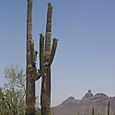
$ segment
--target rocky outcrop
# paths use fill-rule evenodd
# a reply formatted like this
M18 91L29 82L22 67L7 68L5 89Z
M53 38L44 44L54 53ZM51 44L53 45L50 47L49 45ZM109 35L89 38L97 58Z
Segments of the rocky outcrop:
M88 90L88 91L83 98L83 99L92 97L93 96L93 92L92 94L91 90Z

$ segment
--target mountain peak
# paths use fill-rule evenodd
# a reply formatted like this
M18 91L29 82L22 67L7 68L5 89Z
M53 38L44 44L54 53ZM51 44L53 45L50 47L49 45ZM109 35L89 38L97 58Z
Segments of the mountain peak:
M93 96L93 92L92 94L91 90L88 90L88 91L83 98L83 99L92 97Z
M70 97L61 103L64 104L69 104L75 102L75 98L71 96L72 97Z

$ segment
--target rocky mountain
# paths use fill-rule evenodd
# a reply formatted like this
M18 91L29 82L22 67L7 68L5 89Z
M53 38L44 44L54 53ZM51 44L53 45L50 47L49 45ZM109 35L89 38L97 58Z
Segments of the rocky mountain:
M90 89L81 100L75 99L74 97L70 97L64 101L59 105L53 108L52 109L52 113L53 111L54 115L91 115L92 111L93 106L95 110L95 115L107 115L108 102L110 102L110 115L115 115L115 97L110 97L105 94L101 93L96 93L98 94L94 95L92 93Z

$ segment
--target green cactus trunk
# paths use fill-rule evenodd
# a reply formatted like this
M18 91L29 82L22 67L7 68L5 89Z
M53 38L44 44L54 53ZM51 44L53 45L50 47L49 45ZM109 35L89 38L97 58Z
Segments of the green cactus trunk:
M94 115L94 106L92 109L92 115Z
M52 4L48 4L47 20L46 31L45 47L45 58L44 56L45 69L47 66L47 70L46 68L45 71L46 75L42 77L41 97L41 115L50 115L50 105L51 89L51 68L49 64L48 66L49 57L50 59L51 47L51 33L52 17L52 13L53 9Z
M108 108L107 115L110 115L110 102L108 102Z
M31 68L32 68L31 57L31 50L32 44L30 44L31 42L29 41L32 41L32 12L33 0L28 0L27 13L27 47L26 62L27 60L26 65L26 115L35 115L35 105L34 107L35 103L35 81L32 77Z
M54 39L53 40L52 50L51 47L51 34L52 20L53 6L50 2L48 5L47 18L46 32L46 36L44 37L46 37L45 41L43 57L40 57L45 59L43 59L44 61L44 73L42 77L41 95L41 115L50 115L50 111L51 95L51 65L54 58L57 45L57 41L58 41L56 38Z
M80 115L78 111L77 115Z

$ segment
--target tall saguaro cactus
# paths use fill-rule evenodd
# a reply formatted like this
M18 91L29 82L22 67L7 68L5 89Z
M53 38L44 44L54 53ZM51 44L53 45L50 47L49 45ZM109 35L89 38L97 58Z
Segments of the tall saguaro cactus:
M52 50L51 47L51 31L52 21L53 5L50 3L48 4L47 19L46 31L46 35L45 37L42 33L40 39L40 52L41 50L40 57L41 65L40 69L41 67L42 79L41 94L41 115L50 115L50 111L51 95L51 66L53 59L54 58L57 45L57 41L58 41L55 37L53 40ZM45 39L45 46L44 43L44 37Z
M31 114L35 115L35 105L34 107L35 101L35 82L33 78L32 77L31 70L32 66L31 61L31 53L29 40L30 42L32 39L32 14L33 0L28 0L27 13L27 48L26 61L27 59L26 66L26 115L31 115Z
M36 65L37 51L34 50L34 41L32 39L32 14L33 0L27 0L28 3L27 8L27 43L26 50L27 48L26 57L26 62L27 60L26 65L26 115L35 115L35 80L38 79L39 75L37 73Z

